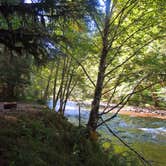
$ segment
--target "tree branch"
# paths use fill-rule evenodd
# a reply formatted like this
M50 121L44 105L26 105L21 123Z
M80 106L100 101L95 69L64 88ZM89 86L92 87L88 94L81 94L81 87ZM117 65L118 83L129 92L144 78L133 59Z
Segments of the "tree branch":
M115 106L108 110L99 114L101 117L101 115L109 113L109 112L118 107L119 107L115 114L114 114L110 117L105 120L105 122L109 121L117 116L120 111L126 104L128 102L132 95L138 93L147 89L159 83L160 82L155 82L157 83L154 83L141 89L137 91L134 90L140 85L138 84L134 87L133 91L124 97L121 101L122 102L120 102ZM103 123L101 123L97 125L97 127L101 126Z
M135 51L133 51L135 52L120 64L115 67L110 71L105 74L105 77L109 75L114 71L120 67L122 66L136 55L138 55L136 54L140 52L139 51L151 43L155 40L159 39L160 38L165 36L159 36L155 38L150 40L150 41L147 42Z
M137 156L145 166L146 166L146 164L150 166L151 166L151 163L148 161L139 153L129 145L122 139L116 134L113 132L113 131L103 119L104 118L100 117L101 120L106 127L108 131L112 134L114 135L112 136L114 136L122 143L129 149L137 155Z

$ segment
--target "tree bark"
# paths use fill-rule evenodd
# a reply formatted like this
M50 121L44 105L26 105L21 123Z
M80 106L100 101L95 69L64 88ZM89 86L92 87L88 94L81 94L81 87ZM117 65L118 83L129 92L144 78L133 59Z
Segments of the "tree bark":
M95 91L92 104L91 109L90 115L88 123L88 128L91 130L96 130L98 118L98 114L99 110L100 102L102 94L102 90L104 79L105 70L106 68L105 69L106 63L106 58L107 52L105 48L106 47L104 47L101 55L99 69L97 80Z
M45 88L43 99L45 102L48 98L48 96L50 84L51 79L54 67L54 64L52 64L50 74L48 78L46 89Z
M7 83L6 93L5 95L6 97L5 96L6 100L10 101L16 99L14 91L15 87L15 86L9 83L8 85Z
M65 70L66 66L66 57L63 61L63 65L61 77L60 87L59 87L57 95L55 101L55 105L56 105L58 101L61 97L64 84L65 71L66 69ZM58 112L60 111L59 109ZM60 114L62 113L61 111Z
M110 0L107 0L106 3L106 11L105 24L103 30L102 44L103 46L100 58L99 68L98 71L97 82L95 87L95 91L91 107L90 116L88 121L88 125L87 126L90 131L95 131L97 127L99 109L100 105L100 101L101 99L103 86L105 75L106 66L106 62L108 51L108 38L109 32L110 10L110 6L111 4Z
M57 103L56 102L56 91L57 81L59 70L59 65L60 63L58 59L57 66L54 80L53 91L53 102L52 100L53 104L53 109L54 111Z
M64 65L65 69L64 67L64 81L63 79L64 84L62 88L62 90L60 96L60 102L59 111L63 116L64 114L63 107L65 100L65 95L66 93L69 80L70 68L71 61L68 57L65 67Z
M73 78L73 72L75 71L72 71L72 72L69 79L68 84L66 88L66 92L64 101L62 111L63 111L63 115L64 114L67 102L70 95L70 89Z

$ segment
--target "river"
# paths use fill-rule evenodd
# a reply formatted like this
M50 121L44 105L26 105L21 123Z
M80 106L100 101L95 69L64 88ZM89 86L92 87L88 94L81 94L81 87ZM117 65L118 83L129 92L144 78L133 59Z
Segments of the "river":
M138 117L134 117L125 115L118 115L117 117L108 122L107 123L112 130L120 137L125 141L137 151L144 156L147 160L152 161L154 166L165 166L166 164L166 120L165 120L154 118L147 117L147 118ZM121 153L126 151L128 149L120 143L114 136L109 133L107 129L103 126L101 126L98 130L98 131L104 139L110 140L112 145L113 144L117 153ZM78 125L78 117L79 115L77 102L69 101L66 108L65 115L68 119L71 122L76 125ZM89 108L87 107L81 107L81 122L82 124L86 124L89 116ZM51 102L48 103L49 107L53 106ZM111 115L106 115L106 117Z

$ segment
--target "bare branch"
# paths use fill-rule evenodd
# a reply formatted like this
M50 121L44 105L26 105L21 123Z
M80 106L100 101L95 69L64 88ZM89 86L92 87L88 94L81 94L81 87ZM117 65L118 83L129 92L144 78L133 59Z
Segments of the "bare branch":
M140 84L141 82L147 78L150 74L147 75L141 79L133 89L131 93L127 94L121 101L121 103L120 101L117 105L110 109L106 111L106 109L104 109L103 113L100 114L104 114L108 113L114 109L118 107L122 104L123 104L122 107L120 107L121 108L117 110L122 110L120 109L123 108L126 103L127 103L129 98L127 97L131 97L135 92L136 94L135 90ZM125 101L125 104L122 103Z
M110 112L114 109L118 107L119 107L115 114L114 114L110 117L105 120L105 122L109 121L117 116L120 111L126 104L128 102L132 95L138 93L147 89L159 83L160 82L155 82L157 83L154 83L141 89L137 91L135 91L135 90L139 84L134 88L132 92L127 95L122 99L120 103L118 103L118 104L107 111L103 112L99 114L100 116L104 114L106 114ZM101 126L103 123L101 123L97 125L97 127Z
M119 13L113 18L113 20L110 22L110 27L116 20L119 16L122 16L123 13L126 9L129 8L133 3L130 4L129 5L128 4L131 0L128 0L122 9L119 11ZM137 0L134 1L135 4L137 2ZM128 6L127 5L128 5Z
M88 79L92 84L95 88L95 83L93 81L84 67L74 56L70 55L80 66L84 72Z
M143 71L142 68L141 70L134 72L126 74L128 75L122 74L124 75L121 74L122 77L129 78L129 76L131 76L139 73ZM116 77L110 77L112 78L108 78L108 81L107 79L104 85L103 88L108 84L108 82L114 78ZM104 93L104 94L109 92L112 91L111 89L105 92ZM121 83L125 80L121 80L120 83Z
M137 1L134 2L136 3L131 3L131 4L127 6L127 3L130 1L128 1L121 11L120 17L119 18L118 25L117 25L112 38L108 47L108 51L112 46L112 44L114 40L117 35L118 30L120 26L127 16L131 11L137 4ZM127 7L128 8L132 5L133 5L127 12L125 15L123 15L125 11L126 9L127 11Z
M117 69L122 66L136 55L138 55L136 54L140 52L139 51L151 43L155 40L159 39L160 37L161 39L161 36L157 36L159 37L157 37L153 39L152 39L144 44L139 48L135 51L133 51L135 52L120 64L115 67L110 71L105 74L105 78L107 76ZM165 36L162 36L162 38L163 37Z
M124 81L120 81L121 74L123 73L123 69L120 75L119 73L119 78L117 80L115 85L112 90L113 90L113 92L110 97L107 103L107 105L104 109L103 112L108 108L111 101L116 92L117 87Z
M121 42L120 46L118 46L117 50L113 57L111 58L109 62L111 62L113 61L116 56L117 56L121 49L127 41L133 37L133 36L139 32L147 29L151 27L151 25L149 25L145 27L140 26L142 27L138 29L131 34L124 40ZM107 48L110 49L110 48L111 47ZM109 65L110 63L107 64ZM140 43L139 42L139 44L140 44Z
M148 14L154 12L153 10L148 12L145 10L145 12L143 12L140 16L135 19L129 24L125 27L119 32L115 35L118 37L125 31L129 28L133 26L131 25L133 25L138 22L142 19L144 18L142 17L144 17ZM144 23L147 23L148 19L149 20L153 18L151 17L147 19L146 19ZM117 38L116 37L116 39L117 39Z
M119 80L118 80L114 87L113 92L109 99L107 103L107 105L104 109L103 112L108 108L111 101L116 92L116 90L119 84Z
M92 12L91 15L92 19L93 17L93 21L94 21L97 28L100 34L101 38L103 38L103 33L98 22L97 21L94 15L93 14Z
M67 50L66 50L68 55L73 59L75 60L77 64L81 67L88 79L92 84L95 88L95 83L94 82L91 78L86 70L80 61L76 58ZM62 45L62 47L63 47L63 46Z

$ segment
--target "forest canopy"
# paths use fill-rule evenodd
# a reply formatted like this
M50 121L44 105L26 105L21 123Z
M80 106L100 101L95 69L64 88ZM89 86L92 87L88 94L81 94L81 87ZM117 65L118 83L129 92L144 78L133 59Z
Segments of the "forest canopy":
M108 104L101 114L102 115L109 112L114 108L127 104L145 106L165 107L165 66L166 58L165 51L166 47L165 38L165 22L166 12L165 8L166 4L164 0L152 0L145 1L141 0L113 0L102 1L92 0L67 1L42 0L26 3L20 0L10 1L3 0L0 4L0 57L1 61L0 68L0 92L1 100L32 100L45 102L52 96L54 109L59 101L60 103L59 111L64 113L67 100L85 101L84 100L92 101L92 111L96 123L98 123L98 119L100 100ZM116 107L109 109L111 103L116 103Z

